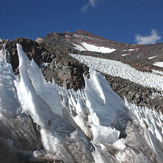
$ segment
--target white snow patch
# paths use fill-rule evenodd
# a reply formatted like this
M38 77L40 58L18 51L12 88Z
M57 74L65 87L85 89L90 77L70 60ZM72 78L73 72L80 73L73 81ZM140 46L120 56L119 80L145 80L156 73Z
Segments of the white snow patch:
M157 57L157 54L156 56L148 57L149 60Z
M126 148L125 141L125 139L119 139L115 142L114 142L113 146L118 149L123 150Z
M80 51L87 51L85 48L80 45L76 44L72 44L76 47L74 48Z
M50 64L51 63L41 62L40 64L40 68L45 68L49 66Z
M91 127L94 138L93 136L93 141L95 144L102 143L100 144L104 143L103 144L107 143L112 144L117 141L118 138L120 134L120 132L115 129L109 128L111 127L101 126L96 126L92 124Z
M121 51L130 51L128 52L134 51L139 49L137 48L135 49L125 49Z
M115 51L117 49L107 47L103 47L97 46L83 42L83 43L80 44L82 45L72 44L77 47L74 47L78 50L83 51L89 51L103 53L111 53Z
M152 73L145 72L139 71L126 64L122 63L121 62L108 59L103 59L95 57L89 56L78 55L74 54L70 54L70 55L78 60L82 63L86 64L88 67L92 67L101 72L114 76L120 77L124 79L127 79L135 83L145 86L157 89L163 91L163 76L162 76Z
M128 51L134 51L138 49L136 49L128 49Z
M123 54L120 56L126 56L130 54L128 54Z
M163 62L156 62L152 65L163 68Z
M160 71L152 69L150 70L155 74L163 75L163 71Z

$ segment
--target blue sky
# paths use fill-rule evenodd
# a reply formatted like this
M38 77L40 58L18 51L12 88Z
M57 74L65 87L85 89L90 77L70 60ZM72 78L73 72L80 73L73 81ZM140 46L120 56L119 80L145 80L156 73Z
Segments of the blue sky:
M106 38L112 40L130 43L148 44L149 43L163 42L163 0L0 0L0 38L8 39L12 40L16 38L21 37L29 38L34 40L38 37L44 37L47 33L52 32L61 32L68 31L72 32L81 29Z

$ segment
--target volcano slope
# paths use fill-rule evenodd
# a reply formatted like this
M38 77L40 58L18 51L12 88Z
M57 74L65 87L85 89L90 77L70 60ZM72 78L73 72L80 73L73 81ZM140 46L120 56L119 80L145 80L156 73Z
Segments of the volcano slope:
M13 41L3 40L1 44L0 59L1 71L0 104L0 115L1 131L0 140L2 151L0 154L3 162L14 160L14 162L47 162L51 161L56 162L143 162L163 162L163 148L162 144L163 138L162 128L163 118L161 113L162 109L162 68L152 65L157 62L161 62L160 51L156 54L145 59L138 58L139 52L138 45L128 45L107 40L84 31L78 31L74 33L49 34L38 43L32 40L20 38ZM133 47L137 46L134 55L138 52L137 59L123 59L128 56L119 52L121 47L121 52L134 52ZM51 35L58 35L53 40L47 41ZM115 90L120 96L116 95Z
M157 110L162 110L163 108L162 100L163 100L162 94L162 90L158 89L154 86L150 85L151 81L157 85L158 79L161 80L163 73L163 68L159 65L163 60L163 44L161 43L153 45L139 45L122 43L105 39L103 38L81 30L71 33L67 32L63 33L50 33L45 36L45 38L37 38L37 42L27 39L20 38L10 42L6 42L6 46L11 55L11 63L15 74L18 74L18 58L16 48L16 43L20 43L23 47L23 49L29 58L34 60L39 66L45 77L47 81L51 81L54 79L57 84L68 89L74 88L75 90L80 89L84 86L83 74L89 77L88 67L91 66L104 75L110 84L113 90L122 98L126 98L130 102L140 106L146 106L150 108L154 108ZM88 63L84 64L78 60L74 59L71 54L80 54L78 55L97 57L90 59L95 61L92 64ZM120 64L123 72L118 72L124 75L116 74L111 72L112 68L111 65L108 69L107 60L114 61L120 61L118 62L113 62L116 63L114 67L115 71L118 71ZM134 79L128 78L127 76L135 72L137 69ZM148 80L148 77L154 75L153 77L149 78L147 85L144 85L144 80ZM101 63L96 62L98 58L107 59L99 62ZM146 79L144 79L143 71L149 73L149 75L145 75ZM131 71L132 66L135 70ZM159 86L163 85L158 83ZM103 67L103 61L105 64ZM130 65L130 67L126 67ZM142 74L141 76L138 74Z

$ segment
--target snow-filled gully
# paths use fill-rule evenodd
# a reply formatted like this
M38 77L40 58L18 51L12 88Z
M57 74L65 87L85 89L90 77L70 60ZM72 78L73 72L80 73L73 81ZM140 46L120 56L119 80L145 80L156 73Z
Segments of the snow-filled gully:
M134 162L138 163L143 161L146 162L163 162L163 131L162 127L163 123L163 118L162 114L150 109L138 107L123 100L114 92L112 90L109 84L103 76L95 71L94 69L90 68L90 79L85 78L85 88L76 92L73 90L67 90L58 86L54 83L46 82L40 70L34 61L30 61L23 51L21 46L18 43L17 47L19 59L19 63L20 79L15 78L12 71L11 66L4 58L4 54L3 49L0 53L0 108L0 115L5 116L4 112L10 116L21 115L19 111L21 107L23 113L29 114L33 120L40 128L40 132L45 154L53 160L61 160L67 163L85 162L90 163L112 163L123 162L127 163ZM11 94L11 98L8 99L10 105L16 106L11 109L8 104L3 102L7 97L7 93ZM151 86L162 90L162 86L158 86L162 79L159 79L156 84ZM130 68L126 67L126 74L129 73ZM114 74L118 74L120 70L114 70ZM92 60L96 67L98 66L96 62ZM130 74L129 76L135 81L134 77ZM86 62L84 58L79 58L85 62ZM146 81L147 85L151 85ZM120 133L122 137L120 139Z

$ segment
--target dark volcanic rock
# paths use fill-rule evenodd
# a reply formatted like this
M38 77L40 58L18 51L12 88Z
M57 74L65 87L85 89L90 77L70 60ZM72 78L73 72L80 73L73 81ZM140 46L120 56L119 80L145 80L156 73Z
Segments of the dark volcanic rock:
M9 42L11 41L6 42L6 47L9 52L11 56L11 64L15 73L15 74L19 74L18 69L19 62L16 48L16 44L18 43L22 45L24 51L30 59L34 59L34 60L40 67L47 80L50 81L55 80L56 84L66 87L68 89L72 88L76 90L79 89L84 86L84 83L83 74L87 75L88 74L88 70L87 66L81 64L76 60L70 56L69 55L70 52L75 52L75 50L71 50L70 48L60 45L52 46L48 44L39 44L36 42L32 40L22 38L18 38L13 41ZM44 63L49 63L49 66L45 67L47 66L42 67L41 64Z
M44 47L41 45L40 45L36 42L32 40L23 38L18 38L13 41L9 42L6 43L6 47L9 51L11 56L11 63L13 67L14 72L18 67L19 64L17 52L16 45L18 43L22 45L24 51L30 59L34 59L34 60L38 65L40 64L41 56L42 51L44 51Z
M132 82L128 80L117 77L114 77L103 73L103 74L110 84L113 90L122 98L126 97L125 98L130 102L141 106L146 106L149 108L154 108L157 110L161 110L163 113L163 106L162 104L163 98L160 91L154 90L156 89L144 87L138 84ZM152 95L156 93L157 94L156 96Z

